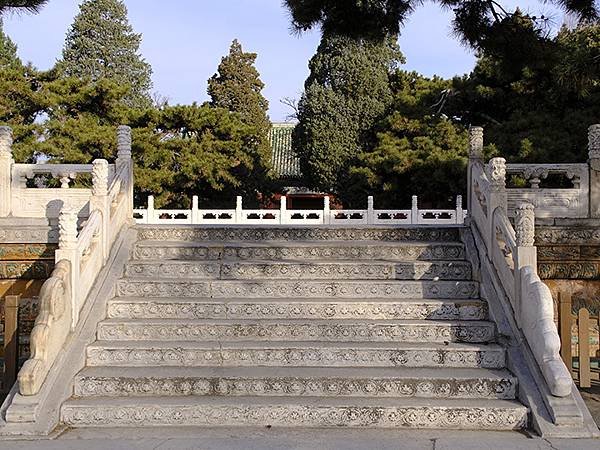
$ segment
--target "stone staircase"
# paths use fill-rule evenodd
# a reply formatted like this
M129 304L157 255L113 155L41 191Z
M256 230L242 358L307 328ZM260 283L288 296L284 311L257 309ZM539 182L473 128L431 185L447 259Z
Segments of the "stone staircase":
M486 303L479 299L479 285L473 278L457 228L250 228L138 227L138 238L113 299L108 302L106 318L98 324L96 340L87 347L87 365L74 379L74 396L61 406L62 423L75 427L190 425L227 425L333 427L397 427L510 430L527 427L528 410L516 400L517 380L505 367L505 349L495 342L495 325L488 320Z

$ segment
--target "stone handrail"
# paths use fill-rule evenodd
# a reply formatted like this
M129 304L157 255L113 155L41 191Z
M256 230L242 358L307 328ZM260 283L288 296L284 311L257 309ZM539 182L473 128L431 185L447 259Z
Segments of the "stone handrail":
M14 162L12 155L12 130L8 127L0 127L0 217L45 218L56 220L65 201L77 209L79 217L84 219L90 215L89 200L92 194L91 189L87 188L72 188L71 183L82 175L88 175L93 173L93 164L18 164ZM48 178L60 180L60 187L51 188L47 187ZM115 178L115 165L108 165L108 175L111 180Z
M59 217L59 246L55 256L57 263L51 278L44 283L40 296L42 313L38 316L31 335L32 355L20 371L18 379L20 393L24 396L33 396L39 392L48 374L70 334L79 324L79 314L98 275L106 263L112 246L121 230L131 222L133 173L133 168L127 142L130 142L128 127L119 127L119 156L116 163L117 171L109 185L109 163L104 160L95 160L92 166L93 186L89 206L91 213L78 234L78 207L65 202L61 209Z
M287 209L287 200L285 196L281 196L281 205L279 209L243 209L242 197L237 197L236 209L198 209L198 196L193 196L191 209L180 210L166 209L154 209L154 196L149 196L147 209L134 209L134 215L138 224L183 224L206 225L226 224L239 225L297 225L301 226L314 225L451 225L462 226L467 213L462 206L462 196L458 195L456 199L456 209L419 209L417 196L413 196L411 209L396 209L380 210L374 209L374 199L370 195L367 200L367 209L339 210L330 209L329 196L324 196L324 209L316 210L305 210Z
M549 290L537 277L537 250L534 244L535 226L535 209L531 203L522 203L515 211L515 226L511 225L507 214L508 208L506 182L506 164L504 158L494 158L487 165L483 164L482 156L483 142L483 129L475 128L470 131L470 156L468 173L469 181L469 208L472 226L476 227L482 237L486 249L485 253L496 273L504 291L511 304L515 321L525 338L542 373L552 395L559 397L569 396L572 388L572 379L559 354L560 342L557 329L553 319L553 300Z
M517 175L521 177L528 183L529 187L511 187L506 189L508 207L507 212L510 217L514 217L516 210L523 201L533 204L536 210L536 217L542 219L569 218L575 219L600 218L600 124L589 126L588 135L588 151L589 159L587 163L579 164L506 164L506 174L511 175ZM551 175L559 175L569 185L562 187L540 187L541 183Z

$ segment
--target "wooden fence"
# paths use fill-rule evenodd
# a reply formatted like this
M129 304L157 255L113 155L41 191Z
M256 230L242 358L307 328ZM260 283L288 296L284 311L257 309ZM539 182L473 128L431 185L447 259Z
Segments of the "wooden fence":
M0 348L0 356L3 361L3 371L1 393L6 393L11 389L17 378L19 359L19 342L18 323L20 296L11 295L13 296L6 296L0 304L3 319L1 323L3 339L3 344Z
M558 294L559 328L559 332L561 339L561 355L566 365L581 388L591 388L591 381L600 381L600 356L599 341L600 315L591 316L587 308L580 308L575 315L572 310L572 299L570 293L562 292Z

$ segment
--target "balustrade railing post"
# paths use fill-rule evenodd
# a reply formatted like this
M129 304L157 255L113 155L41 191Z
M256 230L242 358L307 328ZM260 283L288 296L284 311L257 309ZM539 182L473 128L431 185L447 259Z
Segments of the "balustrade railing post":
M134 178L133 171L132 148L131 128L123 125L118 127L117 134L117 149L118 151L116 163L116 170L118 171L122 166L127 165L127 178L125 191L127 194L127 220L133 220L134 196Z
M237 196L236 199L235 221L236 224L242 224L243 222L243 200L242 196Z
M102 219L102 229L100 238L103 258L103 264L107 262L110 251L110 233L109 229L110 225L110 211L111 207L108 196L109 174L109 165L107 161L102 159L93 160L92 177L92 197L90 201L90 213L96 210L100 211Z
M330 200L330 196L325 196L324 199L323 219L323 223L326 224L330 224L331 220Z
M374 224L374 197L372 196L368 196L367 207L367 223L371 225Z
M470 127L469 132L469 157L467 177L467 210L472 211L473 186L472 173L472 167L476 164L483 164L484 129L481 127Z
M416 196L412 196L411 218L411 224L414 225L418 225L420 222L418 204L418 197Z
M11 195L12 179L12 169L14 162L12 154L12 128L5 126L1 126L0 129L0 217L8 217L11 213L12 193Z
M501 209L505 215L507 212L506 177L506 160L503 158L492 158L486 168L486 174L489 179L488 204L487 223L484 239L488 251L491 256L496 233L495 230L494 216L497 209Z
M154 200L154 196L149 194L148 198L147 203L147 223L150 224L155 224L156 222L155 213Z
M79 299L79 292L80 256L77 246L78 232L77 228L78 212L76 208L69 204L63 204L59 216L59 241L58 248L55 253L55 260L58 264L61 260L66 260L70 262L70 291L72 310L72 322L71 326L73 330L78 322L80 308L79 301L85 299Z
M595 124L590 126L588 132L588 151L589 155L590 183L589 201L590 215L591 218L600 218L600 124Z
M280 224L286 224L288 223L287 212L287 200L286 196L281 196L280 201Z
M191 216L191 224L199 224L199 201L198 196L194 196L192 197Z
M462 195L458 195L456 198L456 212L455 214L456 224L460 224L459 225L464 223L464 215L463 204L462 206L463 200Z
M513 256L514 268L515 292L515 296L517 300L517 307L518 311L514 311L517 318L517 323L521 324L521 305L522 299L521 284L521 269L526 266L531 266L537 273L537 249L535 246L535 207L530 203L522 203L515 212L515 234L516 248Z
M5 299L4 309L5 311L4 334L4 391L9 392L17 379L18 369L19 345L18 320L18 315L20 296L9 295Z

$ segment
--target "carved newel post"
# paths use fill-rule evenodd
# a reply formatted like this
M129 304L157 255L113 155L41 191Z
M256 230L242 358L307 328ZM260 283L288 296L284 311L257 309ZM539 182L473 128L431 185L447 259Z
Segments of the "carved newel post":
M483 164L484 131L482 127L469 127L469 161L467 178L468 176L467 185L468 186L467 193L467 210L472 211L473 186L472 179L472 166L476 164Z
M588 147L589 155L590 177L590 216L593 218L600 218L600 124L595 124L590 126L588 132Z
M514 256L515 289L516 297L519 301L523 301L521 290L521 271L524 267L529 266L537 273L537 249L535 246L535 207L530 203L521 203L515 212L515 232L516 250ZM520 318L521 310L521 306L519 302L518 309L515 313ZM520 319L516 322L521 323Z
M497 157L490 160L485 171L489 182L487 195L488 201L487 209L488 209L486 221L487 225L485 238L488 252L491 252L495 242L496 231L494 230L495 222L494 218L496 210L501 209L506 215L507 211L506 176L506 159Z
M132 154L132 143L131 128L127 126L123 125L118 127L117 133L118 153L116 164L116 170L118 171L122 166L127 166L127 183L126 190L128 198L127 203L127 218L133 222L133 217L134 199L133 195L134 189L134 182Z
M70 204L64 203L60 212L58 221L59 235L59 243L58 248L55 253L55 259L56 263L66 259L70 264L70 289L72 312L73 315L71 325L73 330L78 322L79 310L79 274L80 262L79 253L77 247L78 232L77 228L78 216L78 210Z
M0 129L0 217L8 217L11 213L11 174L14 161L12 155L12 128L3 125Z
M93 161L92 178L93 185L92 188L92 198L90 203L91 211L100 211L102 219L102 229L100 238L104 263L107 261L110 250L110 240L108 237L110 232L109 228L110 224L110 210L111 206L109 202L108 193L109 179L109 165L107 161L103 159L98 159Z

